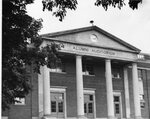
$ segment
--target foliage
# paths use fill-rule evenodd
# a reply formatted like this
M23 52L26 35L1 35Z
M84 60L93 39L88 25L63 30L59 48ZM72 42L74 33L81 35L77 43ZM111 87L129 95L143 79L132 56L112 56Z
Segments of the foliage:
M61 22L66 15L67 11L67 9L74 10L78 7L75 5L79 4L77 2L77 0L44 0L42 1L43 7L43 12L46 8L47 9L50 11L54 11L53 14L54 15L57 17L59 17L59 19ZM57 10L54 10L55 9Z
M125 5L124 0L96 0L95 4L96 6L100 6L101 5L105 10L109 9L107 8L112 5L113 7L117 7L116 6L120 9ZM142 3L142 0L129 0L129 5L131 9L132 7L133 11L135 8L138 9L138 5L141 1Z
M52 14L55 15L55 16L60 18L59 19L61 22L66 15L67 11L67 9L76 10L78 2L76 1L78 0L42 0L43 8L43 12L46 9L54 13ZM95 5L98 6L102 6L106 11L110 5L111 6L116 7L116 6L120 9L125 5L124 0L96 0ZM138 9L138 4L142 2L142 0L129 0L128 5L129 3L129 7L133 9L134 11L134 9Z
M32 1L34 0L3 0L2 5L3 3L2 20L2 73L2 109L4 110L17 101L15 97L19 97L22 98L29 93L30 89L31 89L29 73L26 69L26 65L29 65L34 64L34 71L39 73L39 67L43 65L48 65L46 66L50 67L54 65L58 62L60 61L58 57L57 50L60 47L54 43L40 49L38 46L41 42L41 40L38 34L38 32L42 27L42 20L40 19L36 20L33 18L27 15L26 10L26 5L34 2ZM32 43L32 44L27 43L30 39ZM34 46L32 47L28 47L32 45Z

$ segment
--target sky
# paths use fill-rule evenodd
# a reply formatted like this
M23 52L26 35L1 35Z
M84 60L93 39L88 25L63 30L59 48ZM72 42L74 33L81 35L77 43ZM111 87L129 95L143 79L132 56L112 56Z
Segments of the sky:
M108 32L112 34L130 44L140 49L142 53L149 53L150 55L150 0L143 0L142 4L139 4L139 6L138 10L132 10L128 5L128 0L125 0L126 4L126 6L125 6L120 10L116 8L109 7L107 11L105 11L102 7L98 7L94 5L95 0L78 0L78 5L76 10L74 11L68 10L67 15L61 23L55 16L53 16L51 12L47 11L47 10L43 12L42 9L42 5L41 0L35 0L34 4L30 5L27 6L27 10L29 15L30 15L36 19L42 18L43 20L43 27L39 33L40 34L50 33L55 32L79 28L91 26L90 21L93 20L95 25Z

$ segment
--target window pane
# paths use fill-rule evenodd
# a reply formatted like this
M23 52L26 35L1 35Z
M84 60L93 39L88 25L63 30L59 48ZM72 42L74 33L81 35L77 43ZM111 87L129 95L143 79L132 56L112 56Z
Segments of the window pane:
M119 104L115 104L115 112L116 114L120 114L120 109Z
M93 101L93 95L89 95L89 100L92 101Z
M112 78L121 78L121 75L120 70L122 69L118 68L112 68Z
M56 101L51 101L51 112L56 112Z
M120 96L114 96L114 102L120 102L119 97Z
M88 106L88 111L89 113L93 113L93 103L89 103Z
M63 112L63 102L58 102L58 112Z
M66 71L65 68L65 63L63 62L64 63L59 63L55 66L51 66L53 67L50 69L52 72L65 72Z
M65 63L62 63L62 72L66 72L66 70Z
M142 70L138 69L138 78L142 78Z
M94 75L94 73L93 66L90 64L83 64L82 71L83 69L83 74L88 75Z

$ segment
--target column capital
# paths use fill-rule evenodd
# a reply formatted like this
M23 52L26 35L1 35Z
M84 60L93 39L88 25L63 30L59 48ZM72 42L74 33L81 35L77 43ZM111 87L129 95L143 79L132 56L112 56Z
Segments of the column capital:
M105 59L106 62L111 62L111 59Z
M75 54L77 55L74 56L78 57L82 57L82 55Z
M132 66L135 65L137 65L137 62L132 62Z

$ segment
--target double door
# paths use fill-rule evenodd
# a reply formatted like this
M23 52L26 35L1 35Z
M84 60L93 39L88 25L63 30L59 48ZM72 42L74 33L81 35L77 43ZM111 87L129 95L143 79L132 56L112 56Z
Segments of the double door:
M51 112L52 116L62 118L60 117L64 117L64 94L62 93L51 93Z

